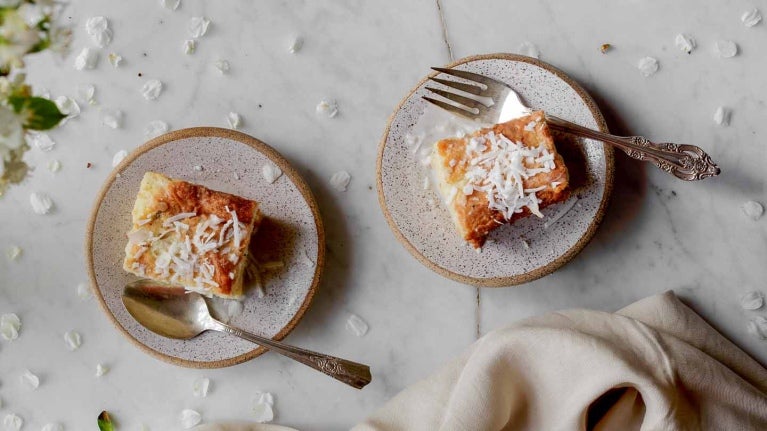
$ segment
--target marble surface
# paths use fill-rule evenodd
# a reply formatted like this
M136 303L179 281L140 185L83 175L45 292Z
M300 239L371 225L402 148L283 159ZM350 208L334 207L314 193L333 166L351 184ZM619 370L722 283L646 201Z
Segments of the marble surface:
M97 70L78 72L72 68L74 55L61 59L45 54L29 60L29 80L54 94L74 96L77 84L95 83L99 106L84 106L82 115L50 134L58 142L52 152L30 151L29 160L36 168L31 177L0 200L0 250L18 244L25 253L15 262L0 257L0 313L16 312L24 322L19 340L0 343L0 416L13 411L26 419L25 429L40 429L45 422L60 421L68 429L95 429L95 415L108 408L119 421L121 430L137 430L142 422L152 430L179 430L178 413L186 407L201 411L204 421L251 419L256 390L275 393L276 422L301 429L328 430L348 428L407 385L428 374L488 330L549 310L579 307L613 310L639 298L671 288L721 331L763 363L767 363L767 344L746 334L747 319L766 312L744 312L738 304L739 294L753 289L766 291L767 217L752 222L741 213L740 205L747 200L767 201L763 164L767 161L764 70L767 24L747 29L740 21L741 13L756 6L767 12L767 3L736 0L708 3L689 0L673 2L528 2L439 0L368 2L358 0L269 2L183 0L178 11L162 10L157 1L133 2L79 0L70 2L63 18L75 27L74 51L90 45L83 27L87 17L107 15L114 30L114 42L102 51ZM180 369L149 357L122 338L93 301L78 299L75 286L87 280L82 252L85 225L95 194L110 170L113 153L141 145L145 123L159 118L175 129L201 125L224 126L230 110L243 115L243 130L274 146L300 170L316 194L327 227L328 266L315 302L287 341L370 364L374 382L360 393L273 353L225 370ZM480 290L443 279L416 262L395 240L379 211L375 189L375 153L390 111L429 68L471 54L515 51L524 40L536 44L544 60L568 72L594 95L614 132L697 144L709 150L724 172L719 178L689 185L619 155L612 204L596 237L577 258L553 275L516 288ZM184 55L182 48L191 16L207 16L213 22L192 56ZM32 191L45 191L55 200L55 211L46 217L33 214L27 199ZM98 113L101 106L125 111L124 126L116 131L102 125ZM717 59L711 47L718 38L737 41L741 52L732 59ZM156 102L143 100L140 86L150 78L162 79L166 89ZM359 339L344 327L351 312L369 322L370 332ZM333 119L316 115L315 106L323 97L338 100L340 114ZM353 175L348 191L339 193L328 184L331 174L344 169ZM699 47L689 56L673 46L678 32L693 34ZM644 55L660 59L659 73L643 78L635 66ZM203 375L212 379L210 395L203 399L193 397L192 382ZM730 127L718 127L711 118L720 104L733 109ZM82 333L82 348L69 353L62 336L70 328ZM18 378L28 368L41 377L41 387L31 392ZM213 65L219 58L230 61L231 73L220 77ZM126 61L116 70L105 60L108 52L118 52ZM295 35L305 39L302 51L291 55L287 50ZM63 170L53 175L44 166L51 159L61 160ZM97 362L112 369L102 378L94 377ZM597 48L610 42L615 49L604 55Z

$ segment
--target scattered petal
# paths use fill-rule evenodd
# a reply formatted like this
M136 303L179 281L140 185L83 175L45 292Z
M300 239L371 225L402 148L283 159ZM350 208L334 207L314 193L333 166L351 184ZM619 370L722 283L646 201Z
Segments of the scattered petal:
M338 113L338 106L336 101L332 100L321 100L316 107L316 113L322 115L326 116L329 118L334 118Z
M86 32L88 34L95 45L101 48L105 47L111 43L113 34L111 28L110 30L108 19L102 16L96 16L88 19L85 24Z
M161 6L169 10L173 11L177 10L180 4L180 0L160 0L160 2Z
M752 27L758 24L762 20L762 16L758 9L754 8L754 9L744 12L742 16L741 15L741 20L746 27Z
M184 429L189 429L195 426L200 423L202 419L201 415L197 411L189 409L184 409L181 413L179 417L181 424Z
M19 334L21 327L21 322L18 316L12 312L8 314L3 314L0 318L0 334L5 340L10 341L16 340L19 336Z
M730 110L720 105L715 111L713 118L713 120L717 125L722 126L728 126L729 124L731 115Z
M95 98L94 100L95 92L95 86L91 84L84 84L77 87L77 97L80 102L84 104L93 105L95 104Z
M230 65L228 61L226 60L220 60L222 59L215 61L214 65L221 75L228 74L230 69Z
M295 38L294 38L290 45L288 49L289 53L295 54L296 53L301 50L302 47L304 42L302 37L297 37Z
M120 164L125 157L127 157L128 152L125 150L120 150L113 156L112 163L112 167L115 167Z
M540 55L538 48L532 43L528 41L524 41L518 46L517 52L522 55L538 59Z
M764 304L764 294L760 292L756 291L752 291L745 294L741 296L740 301L741 307L745 310L756 310L761 308Z
M63 431L64 429L62 425L58 423L49 423L45 425L44 425L41 431Z
M29 131L27 135L28 140L32 146L44 152L47 152L52 150L56 144L50 137L49 135L43 132Z
M344 192L346 191L351 179L351 177L349 173L345 171L339 171L332 175L330 179L330 183L332 187L339 191Z
M682 33L676 35L675 42L676 46L683 52L690 54L694 50L696 46L696 41L690 36Z
M198 172L202 172L204 170L203 166L199 165L195 165L194 167L193 165L193 170L197 171Z
M239 114L234 112L230 112L227 116L227 122L230 128L235 130L238 129L241 124L241 118Z
M749 321L747 325L747 330L749 334L753 336L762 340L767 340L767 318L763 316L756 316Z
M145 137L150 139L156 137L165 133L169 130L168 124L163 121L159 120L150 121L144 129L144 133Z
M90 287L85 283L80 283L77 287L77 296L82 300L86 300L90 298L92 293Z
M80 115L81 111L80 107L74 99L65 96L61 96L56 98L55 102L61 113L68 117L64 118L60 124L64 124L68 120L76 117Z
M193 396L200 398L205 398L208 393L210 383L210 379L202 377L204 378L199 378L194 381L193 386ZM233 301L236 302L238 301Z
M38 376L33 373L29 370L25 370L21 377L22 382L29 386L30 388L34 390L38 388L40 384L40 380Z
M69 351L74 351L78 349L81 345L81 337L79 333L75 331L67 331L64 335L64 340L67 347Z
M88 69L93 69L97 66L99 57L97 52L89 48L83 48L77 56L74 63L74 68L79 71Z
M274 399L271 393L265 392L256 392L256 401L254 405L253 412L255 417L254 420L259 423L271 422L274 418L274 413L273 409L274 403Z
M764 207L761 203L754 201L747 201L740 206L744 214L750 219L755 221L760 219L764 213Z
M194 54L196 50L196 41L192 39L190 39L184 41L184 46L183 44L185 54L190 55Z
M521 240L522 245L524 249L530 249L530 245L528 241L526 240Z
M59 160L55 159L48 161L47 165L47 169L51 172L54 173L58 172L61 168L61 164Z
M364 336L368 331L369 327L367 323L358 316L352 313L347 320L346 324L346 328L358 337Z
M262 168L262 174L265 179L268 183L273 184L283 173L281 169L275 165L271 163L266 163Z
M659 64L657 59L650 57L645 57L640 59L637 66L641 73L643 77L648 77L656 73L659 68Z
M10 413L5 416L3 422L6 431L19 431L22 427L24 423L23 419L16 414Z
M101 119L103 124L113 129L117 129L121 127L123 118L123 112L120 110L103 108L101 111Z
M141 93L143 97L147 100L156 100L162 92L163 86L162 82L156 79L152 79L145 82L141 89Z
M719 40L714 43L714 52L722 58L731 58L738 54L738 47L736 43L732 41Z
M39 215L44 215L50 213L53 207L53 203L50 197L43 193L38 193L34 192L30 194L30 203L34 212Z
M119 67L122 63L123 62L123 58L122 56L118 54L113 52L113 53L108 54L108 60L113 67L115 68Z
M103 376L109 372L109 367L99 363L96 367L95 375L97 378Z
M192 17L189 21L188 25L188 29L189 35L193 38L199 38L205 35L208 29L209 23L210 25L210 20L204 17Z
M10 261L14 261L17 260L22 253L22 249L18 246L11 246L11 247L7 249L6 253L7 257Z

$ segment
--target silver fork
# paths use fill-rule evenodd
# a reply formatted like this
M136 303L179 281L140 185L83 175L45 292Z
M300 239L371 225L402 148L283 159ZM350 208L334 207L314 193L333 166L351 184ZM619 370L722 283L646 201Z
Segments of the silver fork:
M425 87L431 92L455 103L454 104L424 96L426 101L459 116L487 123L499 123L524 116L532 112L531 108L527 107L516 92L505 83L479 74L461 70L433 67L435 71L467 81L463 82L438 78L436 74L428 79L456 91ZM547 123L552 129L577 136L601 141L612 145L624 151L628 156L638 160L647 161L659 168L683 180L690 181L716 176L720 173L720 169L702 149L693 145L666 143L655 143L642 136L616 136L587 128L550 115L546 114Z

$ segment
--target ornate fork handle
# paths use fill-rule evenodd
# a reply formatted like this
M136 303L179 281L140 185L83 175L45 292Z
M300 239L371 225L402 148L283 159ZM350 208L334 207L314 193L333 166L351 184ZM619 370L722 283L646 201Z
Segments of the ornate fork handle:
M229 333L262 346L302 363L346 384L359 389L371 382L370 368L366 365L285 344L230 326L221 322L215 321L211 329Z
M639 136L623 137L600 132L551 116L547 116L547 123L554 130L601 141L615 146L622 150L630 157L638 160L647 161L664 171L686 181L700 180L706 178L716 176L720 173L719 167L712 161L711 157L700 148L692 145L682 145L671 143L654 143L646 138Z

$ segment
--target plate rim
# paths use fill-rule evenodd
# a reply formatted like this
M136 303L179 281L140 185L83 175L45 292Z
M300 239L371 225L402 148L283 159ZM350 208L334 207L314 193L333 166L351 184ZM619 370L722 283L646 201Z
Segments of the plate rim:
M294 183L311 210L317 231L318 253L312 282L302 304L291 319L272 339L280 341L293 331L309 307L318 289L325 262L325 236L324 227L317 202L309 186L287 159L272 147L256 138L245 133L229 129L208 126L185 128L169 132L149 140L134 150L119 164L113 168L101 187L92 206L86 228L85 243L85 256L91 290L96 298L100 307L115 327L135 345L151 356L169 363L189 368L207 369L228 367L248 361L263 354L267 349L261 346L237 356L213 361L197 361L175 357L156 350L142 343L124 328L109 309L97 284L93 258L93 235L97 215L106 194L113 184L120 172L140 156L151 150L169 143L189 138L209 137L230 139L242 143L263 154L280 168L287 177Z
M517 275L501 277L480 278L468 276L441 267L424 256L403 234L393 219L388 208L383 188L382 175L383 156L393 120L411 96L432 77L440 73L435 71L423 77L400 101L389 118L379 145L376 166L376 181L379 205L388 224L398 242L423 265L444 277L466 284L479 287L511 287L536 280L552 273L573 259L592 239L605 214L611 198L614 179L614 148L603 143L606 170L604 194L596 213L587 230L572 247L559 257L545 265ZM443 67L450 68L474 61L499 59L527 63L551 72L572 88L584 102L594 118L600 131L610 133L604 117L591 95L579 84L558 68L540 60L522 55L506 53L492 53L463 57Z

